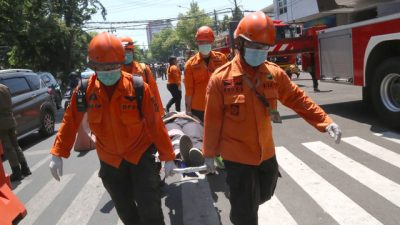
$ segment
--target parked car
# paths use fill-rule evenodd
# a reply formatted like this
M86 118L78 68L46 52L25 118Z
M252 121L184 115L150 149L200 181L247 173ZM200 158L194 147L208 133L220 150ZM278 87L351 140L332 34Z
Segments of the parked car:
M50 88L51 88L51 94L56 104L57 109L60 109L62 104L62 94L60 86L52 74L48 72L37 72L37 73L44 82L47 87Z
M53 134L55 129L55 121L56 107L54 102L47 87L37 74L30 70L22 69L11 69L7 70L0 70L0 82L9 88L12 96L13 111L17 124L18 137L21 138L33 132L37 131L44 136L49 136Z

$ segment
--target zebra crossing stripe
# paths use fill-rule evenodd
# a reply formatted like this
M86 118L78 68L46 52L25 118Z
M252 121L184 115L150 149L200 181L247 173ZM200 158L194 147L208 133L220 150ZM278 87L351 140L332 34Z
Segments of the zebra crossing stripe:
M388 132L378 133L374 133L374 135L381 137L387 140L389 140L398 144L400 144L400 134L398 133L392 132L386 131Z
M400 155L393 152L385 148L368 141L358 137L349 137L345 138L342 138L342 142L343 141L367 153L371 155L387 162L399 168L400 168Z
M26 179L22 180L20 184L14 189L13 190L14 193L17 194L29 184L32 182L32 179Z
M74 175L73 174L69 174L61 177L61 181L59 182L54 179L52 179L36 194L25 204L28 213L26 217L18 224L23 225L32 225L43 212L51 203L64 188L72 179Z
M279 164L302 188L313 199L331 216L340 224L358 224L369 225L382 224L357 204L335 187L319 175L299 159L283 147L277 147L277 156Z
M44 164L49 161L51 156L50 157L50 153L49 155L41 160L40 161L30 168L31 172L33 173L35 171Z
M56 225L86 225L89 221L96 208L100 201L105 191L105 189L102 184L101 180L98 176L98 171L96 170L87 182L82 189L69 206Z
M303 143L307 148L333 165L343 172L357 180L366 186L397 206L400 207L400 185L392 181L370 169L351 159L327 145L323 143L318 141L318 142Z
M50 150L48 148L47 150L43 150L29 151L24 152L24 155L27 156L41 155L44 154L50 154Z
M265 203L261 205L260 205L258 213L258 223L261 224L285 225L297 225L297 223L284 206L278 199L275 195L270 200Z

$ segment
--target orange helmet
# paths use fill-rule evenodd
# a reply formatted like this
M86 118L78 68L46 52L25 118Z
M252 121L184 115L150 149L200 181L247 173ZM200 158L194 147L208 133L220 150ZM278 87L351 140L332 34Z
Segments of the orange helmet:
M249 41L254 42L260 43L268 45L274 45L276 32L272 19L260 11L258 11L249 14L242 18L237 27L234 33L234 39L238 38L239 36Z
M89 45L88 54L89 65L96 68L96 65L121 64L124 62L124 49L122 45L120 40L115 36L106 32L103 32L93 37Z
M134 43L132 39L133 38L131 38L127 36L123 36L119 38L122 43L122 45L123 45L125 49L130 49L134 50L135 46L134 47Z
M206 26L202 26L197 30L196 35L195 37L196 41L202 41L213 42L215 38L214 39L214 34L212 29L210 27Z

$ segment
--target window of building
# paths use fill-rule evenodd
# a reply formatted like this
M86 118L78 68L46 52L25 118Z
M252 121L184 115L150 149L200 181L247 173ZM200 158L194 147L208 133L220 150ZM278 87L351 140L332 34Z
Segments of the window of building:
M287 0L277 0L278 4L278 10L280 15L283 14L287 13Z

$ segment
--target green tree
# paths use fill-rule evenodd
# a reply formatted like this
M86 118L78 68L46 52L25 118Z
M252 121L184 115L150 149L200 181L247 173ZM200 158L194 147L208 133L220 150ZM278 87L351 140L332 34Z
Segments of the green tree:
M153 58L154 59L159 62L166 62L171 55L175 55L176 56L180 54L178 53L184 49L185 49L185 45L178 36L177 32L174 29L169 28L162 30L160 33L156 34L154 38L150 44L150 48L151 54Z
M213 22L209 15L206 14L205 11L200 9L197 2L193 1L190 5L190 10L184 14L179 14L178 19L177 27L176 29L178 37L186 44L189 49L196 49L195 40L195 35L198 28L202 26L208 26L212 27Z
M50 71L54 74L60 72L66 75L71 71L83 67L86 63L87 48L88 44L91 39L91 35L83 31L82 27L85 21L89 20L91 16L100 9L104 18L106 14L105 9L100 1L94 0L1 0L0 3L0 25L2 28L0 31L0 46L6 46L7 57L0 59L1 66L8 67L30 68L34 70Z

